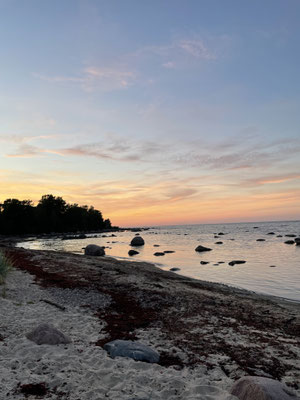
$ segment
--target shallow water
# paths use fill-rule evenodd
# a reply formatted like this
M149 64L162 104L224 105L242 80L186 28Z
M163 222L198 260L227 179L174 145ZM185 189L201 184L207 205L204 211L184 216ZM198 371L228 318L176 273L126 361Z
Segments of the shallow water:
M271 222L227 224L185 225L157 227L139 233L145 239L145 245L134 249L141 253L129 259L139 261L148 261L157 264L160 268L169 270L174 267L181 268L177 273L198 279L223 283L257 292L278 296L293 300L300 301L300 246L290 245L283 243L287 240L293 240L293 238L285 237L286 234L294 234L300 237L300 221ZM129 243L136 233L130 232L115 232L116 237L103 237L74 240L46 239L20 243L19 245L26 248L68 251L83 254L82 248L91 243L109 247L105 249L107 255L123 259L128 259ZM195 249L199 244L211 248L210 252L196 253ZM161 257L154 256L154 252L162 252L166 250L172 250L176 253L166 254ZM231 266L227 264L233 260L246 260L245 264ZM214 239L214 233L225 233ZM205 265L200 265L201 260L210 262ZM221 240L224 244L214 244ZM256 239L266 239L260 242ZM272 231L275 235L268 235ZM112 236L108 232L105 236ZM160 247L153 247L156 243Z

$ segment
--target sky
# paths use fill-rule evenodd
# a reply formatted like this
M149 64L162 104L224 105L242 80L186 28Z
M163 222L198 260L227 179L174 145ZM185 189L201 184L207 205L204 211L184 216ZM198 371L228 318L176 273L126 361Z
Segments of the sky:
M123 226L159 225L300 219L300 0L119 0L0 0L0 203L8 198L31 199L36 203L45 194L61 196L70 203L93 205L116 225Z

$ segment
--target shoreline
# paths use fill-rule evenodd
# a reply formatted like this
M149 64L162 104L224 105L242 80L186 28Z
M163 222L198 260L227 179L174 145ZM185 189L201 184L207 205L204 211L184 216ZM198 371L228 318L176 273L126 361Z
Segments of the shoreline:
M69 301L65 294L70 295L80 311L99 322L99 332L94 334L93 348L103 352L102 347L106 342L116 339L128 339L139 340L155 348L161 355L160 368L178 375L184 371L189 371L191 380L195 370L202 368L204 375L210 384L218 384L224 391L228 390L233 381L245 375L253 375L271 377L286 383L300 394L300 336L300 304L268 295L263 295L217 283L201 281L163 270L149 263L125 260L121 261L108 257L89 257L70 253L42 250L27 250L15 247L1 246L1 250L14 261L16 271L32 278L35 286L45 294L55 297L53 302L68 308L63 313L49 304L44 306L59 314L68 315ZM106 306L97 306L98 299L106 299ZM8 298L13 300L13 294L8 286ZM58 300L52 293L60 291ZM131 360L131 365L141 364ZM34 304L23 307L34 308ZM84 304L79 303L84 298ZM8 336L4 341L10 341Z

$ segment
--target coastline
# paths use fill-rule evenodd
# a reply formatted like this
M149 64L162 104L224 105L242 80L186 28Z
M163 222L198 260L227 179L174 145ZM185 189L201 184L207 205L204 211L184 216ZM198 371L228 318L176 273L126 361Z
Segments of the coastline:
M300 393L298 383L300 379L300 304L271 296L258 294L216 283L205 282L164 271L151 264L143 262L121 261L108 257L89 257L68 253L40 250L29 250L7 246L0 248L14 262L16 278L8 277L7 298L2 301L1 314L8 310L23 309L25 315L42 306L44 321L36 321L37 325L49 319L63 323L76 308L78 326L75 336L84 330L79 319L85 320L86 327L91 326L83 336L89 337L88 344L89 350L99 352L108 364L125 365L137 375L137 365L144 364L139 368L148 368L153 377L166 375L171 379L186 381L185 387L194 388L197 379L203 378L203 387L208 385L215 390L215 398L229 398L228 391L235 380L245 375L265 376L280 380ZM105 343L115 339L137 339L157 350L161 354L160 365L156 367L130 360L111 360L102 348ZM6 315L2 321L7 321L7 337L4 322L1 327L2 346L8 346L13 328L13 315ZM23 289L21 306L14 306L14 296L19 296L22 285L10 284L10 279L23 279L32 282ZM86 398L84 393L77 395L78 388L70 388L65 399ZM15 370L10 372L11 376L6 376L9 390L13 390L15 375L20 376ZM25 337L26 330L26 325L16 330L15 340ZM35 300L30 300L30 287L41 292ZM65 312L42 300L47 299L66 308ZM30 378L37 380L38 376L29 374L23 383L30 383ZM102 382L94 382L95 396ZM54 399L54 385L48 395ZM10 398L24 398L15 393ZM161 398L158 392L150 398ZM62 373L62 380L71 380ZM63 390L59 383L55 390ZM132 385L138 385L132 376ZM108 398L118 398L109 393ZM77 325L73 322L67 329Z

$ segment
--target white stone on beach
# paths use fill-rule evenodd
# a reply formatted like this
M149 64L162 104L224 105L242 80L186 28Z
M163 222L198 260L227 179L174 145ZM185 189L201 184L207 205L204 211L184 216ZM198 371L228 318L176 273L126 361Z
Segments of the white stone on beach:
M291 390L284 384L280 382L273 379L262 377L251 376L247 376L242 378L235 382L231 390L231 394L235 395L240 400L295 400L299 399L292 390Z
M143 361L151 363L157 363L159 360L159 355L156 351L145 345L141 343L128 340L115 340L105 344L103 347L109 354L113 358L120 356L121 357L128 357L133 359L136 361Z
M27 338L32 341L39 345L44 344L54 345L61 344L66 344L71 343L71 340L61 332L52 325L51 324L47 324L45 323L40 325L26 335Z

